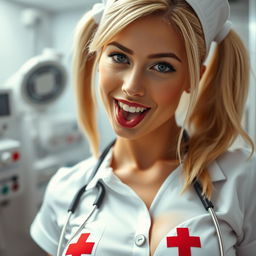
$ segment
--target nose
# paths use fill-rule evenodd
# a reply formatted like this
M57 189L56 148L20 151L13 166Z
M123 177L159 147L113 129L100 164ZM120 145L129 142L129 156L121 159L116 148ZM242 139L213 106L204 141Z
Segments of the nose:
M141 70L135 69L130 72L127 73L123 81L122 90L127 96L133 96L141 97L145 95L145 89L143 85L144 81L143 77L143 73Z

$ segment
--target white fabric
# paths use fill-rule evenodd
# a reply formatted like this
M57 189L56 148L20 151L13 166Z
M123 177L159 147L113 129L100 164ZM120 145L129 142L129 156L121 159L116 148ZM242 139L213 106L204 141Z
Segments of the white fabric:
M226 23L229 17L230 13L230 8L228 0L186 0L187 3L193 8L201 22L204 32L205 40L206 42L207 52L209 52L210 46L213 41L219 42L223 40L231 29L231 22ZM215 40L217 35L218 40L219 41Z
M201 248L191 247L191 256L220 256L215 230L210 217L203 207L200 200L192 187L184 194L180 193L184 180L181 174L182 166L180 166L168 176L162 185L148 210L144 203L130 187L120 181L109 166L112 155L110 151L100 168L97 174L89 184L86 192L82 197L78 208L71 220L65 236L66 241L71 237L83 221L88 212L92 209L92 205L98 192L95 186L99 178L105 183L106 193L104 201L100 211L92 216L81 233L72 240L70 244L76 244L81 234L89 236L86 243L91 243L92 252L84 255L107 256L119 255L124 256L149 256L149 232L151 225L151 219L163 216L167 227L172 226L160 240L153 256L180 255L177 247L167 247L167 237L177 237L178 228L189 229L189 236L200 237ZM254 256L256 249L256 201L253 196L256 188L256 156L247 161L249 153L245 150L236 150L225 154L212 164L209 168L214 187L214 194L212 199L220 224L224 240L225 256ZM93 167L97 162L91 158L71 168L61 168L49 183L43 204L31 227L31 234L33 238L44 250L52 255L56 255L58 240L67 215L67 209L74 196L80 187L87 183ZM146 239L144 244L139 246L140 239L143 234ZM72 254L65 254L67 246L62 256Z
M206 44L207 52L209 52L210 46L213 41L220 43L227 35L230 31L232 27L232 23L228 20L230 13L230 8L228 0L185 0L194 10L199 18L203 28ZM98 3L94 5L92 10L94 19L96 24L99 24L104 12L105 7L107 1L106 0L102 3Z
M93 18L96 24L99 24L103 14L105 8L105 4L103 3L98 3L94 4L94 5L91 11L92 13Z
M214 39L214 41L216 41L218 43L222 42L228 34L232 28L232 24L231 21L227 21L224 25L222 29L216 36Z

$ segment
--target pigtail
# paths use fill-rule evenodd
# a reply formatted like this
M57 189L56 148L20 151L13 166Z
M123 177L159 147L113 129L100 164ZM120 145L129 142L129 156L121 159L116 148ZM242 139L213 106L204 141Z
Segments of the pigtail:
M91 150L94 156L98 156L99 146L99 137L97 131L96 112L95 108L96 104L95 94L93 89L96 58L96 54L90 54L89 49L89 44L96 30L97 26L91 16L89 11L80 21L77 26L75 36L74 47L73 64L73 68L74 80L77 103L78 121L82 129L86 134L91 146Z
M191 131L188 154L184 162L184 168L186 179L186 186L192 183L194 178L198 177L202 184L204 193L209 196L211 195L213 190L211 180L207 168L210 164L228 149L239 135L251 146L253 152L254 146L252 141L243 128L241 123L248 91L249 71L249 59L245 48L240 38L234 31L230 31L227 37L221 43L216 46L215 51L200 84L200 93L192 113L189 120Z

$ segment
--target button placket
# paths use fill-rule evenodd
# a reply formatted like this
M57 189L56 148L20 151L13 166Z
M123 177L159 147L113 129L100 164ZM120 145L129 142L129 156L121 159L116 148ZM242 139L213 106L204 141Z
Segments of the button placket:
M140 210L137 220L137 224L136 227L137 227L136 232L134 236L134 242L133 255L140 256L148 255L149 253L149 245L148 236L150 228L151 223L151 219L148 211L146 207L144 208Z

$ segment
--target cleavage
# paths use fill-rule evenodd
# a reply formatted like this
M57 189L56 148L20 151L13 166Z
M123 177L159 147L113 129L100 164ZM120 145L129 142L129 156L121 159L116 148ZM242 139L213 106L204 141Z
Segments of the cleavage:
M150 256L153 256L156 250L160 243L166 236L169 232L181 223L185 221L186 220L186 216L184 213L180 212L171 212L169 213L165 213L151 218L151 227L149 233Z

